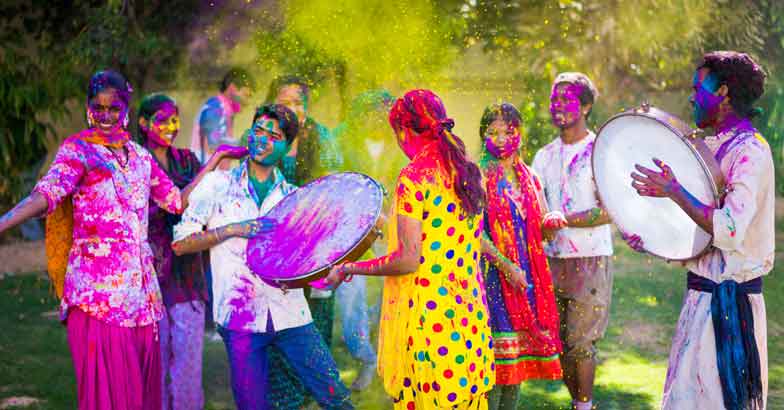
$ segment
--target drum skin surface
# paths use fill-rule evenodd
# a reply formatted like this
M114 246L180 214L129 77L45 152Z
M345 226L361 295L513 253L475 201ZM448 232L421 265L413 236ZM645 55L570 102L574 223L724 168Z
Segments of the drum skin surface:
M609 119L598 132L593 149L593 169L600 200L614 222L623 233L640 235L647 252L669 260L687 260L697 257L711 245L712 236L701 229L672 199L640 196L632 186L631 174L636 163L659 172L651 158L658 158L671 167L680 184L703 203L715 207L718 201L717 178L705 162L695 146L689 140L694 131L678 118L656 108L645 106L616 115Z
M251 271L272 285L292 288L305 286L309 282L325 276L331 266L349 258L356 259L369 248L376 237L374 226L380 217L384 195L381 186L373 179L363 174L348 172L334 174L317 179L293 192L280 201L265 217L273 220L275 224L271 231L249 239L246 251L246 260Z

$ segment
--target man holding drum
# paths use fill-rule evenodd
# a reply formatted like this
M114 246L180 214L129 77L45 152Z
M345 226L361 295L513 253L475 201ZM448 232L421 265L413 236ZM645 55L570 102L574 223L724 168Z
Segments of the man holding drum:
M563 212L568 226L556 232L543 232L552 239L545 249L548 256L560 314L561 335L564 351L561 357L564 381L573 399L573 407L579 410L592 409L592 393L596 362L596 343L607 329L612 287L610 260L613 250L608 216L598 200L592 169L592 151L595 134L587 128L586 122L598 92L588 77L582 73L568 72L557 75L553 84L550 109L553 123L560 131L560 136L537 152L532 165L535 171L542 179L549 210Z
M761 67L747 54L731 51L705 53L694 75L693 92L690 100L694 109L694 119L699 128L714 128L715 136L692 140L694 144L706 144L715 157L704 160L715 161L725 179L724 196L719 208L705 205L681 185L670 167L658 159L653 160L659 170L653 170L637 165L632 184L640 195L672 199L697 225L713 236L713 246L699 257L686 263L688 290L673 339L662 405L662 409L764 409L767 392L767 344L766 317L761 277L769 273L773 267L775 236L774 219L775 197L773 161L769 145L749 121L758 112L752 105L763 94L765 75ZM628 240L633 249L642 250L643 244L637 235Z
M215 303L214 318L227 349L231 370L231 383L236 404L239 410L268 409L272 406L267 399L268 347L276 346L309 392L324 409L352 409L348 389L340 382L337 366L328 348L313 324L309 307L301 289L283 291L267 284L247 267L245 255L247 239L271 230L271 222L263 216L296 187L286 183L280 170L275 166L287 152L298 131L298 121L294 112L280 104L269 104L258 108L248 139L249 158L233 169L215 171L207 175L190 196L190 202L179 224L174 229L174 251L179 255L210 249Z

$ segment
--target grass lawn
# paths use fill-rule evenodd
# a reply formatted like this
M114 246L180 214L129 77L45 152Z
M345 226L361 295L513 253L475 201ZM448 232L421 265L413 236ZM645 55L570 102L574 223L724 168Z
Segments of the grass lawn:
M602 409L646 410L659 408L666 368L668 350L684 291L685 277L683 268L631 252L620 244L616 245L614 295L608 335L600 344L600 365L597 376L595 402ZM0 404L6 398L25 396L42 400L25 409L74 409L76 404L74 377L64 329L51 314L56 302L48 292L49 281L41 275L6 276L0 280L0 381ZM784 270L780 256L774 271L765 283L764 292L768 309L768 337L770 376L769 409L784 409L784 344L780 343L784 330L784 311L778 308L784 304L784 283L781 279ZM207 409L234 409L228 381L228 369L223 343L208 341L205 345L205 369L203 381L206 391ZM526 383L522 388L521 409L566 409L569 402L567 390L558 382ZM392 407L377 380L368 390L354 395L353 399L358 409L384 409ZM335 356L346 382L350 384L359 369L336 336ZM778 249L784 250L784 218L777 223ZM371 281L370 299L375 300L380 295L380 281Z

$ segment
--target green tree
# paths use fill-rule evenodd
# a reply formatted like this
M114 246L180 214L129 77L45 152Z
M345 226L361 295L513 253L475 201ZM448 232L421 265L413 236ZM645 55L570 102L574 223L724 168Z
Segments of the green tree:
M200 2L180 0L143 2L125 1L69 1L56 4L41 0L27 1L6 1L0 4L0 126L0 203L0 212L28 193L30 183L47 152L55 148L63 136L55 135L54 125L70 114L66 102L75 100L81 105L87 80L93 71L103 68L116 68L127 76L138 92L151 82L162 84L172 80L186 41L186 23L193 18Z
M611 1L591 2L570 0L544 1L436 0L442 10L465 21L465 30L454 40L465 47L478 43L488 55L496 57L511 56L524 60L515 79L516 86L526 91L526 96L520 105L529 137L528 154L532 155L552 135L547 108L550 83L558 71L581 70L594 79L601 94L592 119L596 125L620 108L633 106L644 100L665 104L688 120L687 96L690 92L691 72L702 53L709 50L731 49L749 52L767 69L769 76L765 94L758 104L766 111L756 123L773 148L777 166L778 192L784 193L784 63L784 2L772 0L668 0L642 0L634 3Z

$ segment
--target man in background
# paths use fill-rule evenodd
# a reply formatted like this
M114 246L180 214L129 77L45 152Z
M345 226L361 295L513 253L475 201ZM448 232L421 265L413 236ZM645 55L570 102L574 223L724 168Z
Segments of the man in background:
M239 145L239 138L235 138L232 134L233 126L233 119L251 95L253 87L253 78L246 70L239 68L232 68L223 78L220 84L220 93L208 99L196 115L192 136L191 149L197 156L202 163L206 162L220 144ZM220 164L222 169L226 169L228 162Z

